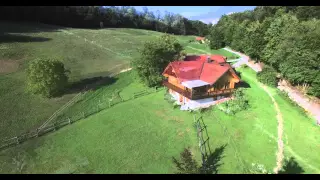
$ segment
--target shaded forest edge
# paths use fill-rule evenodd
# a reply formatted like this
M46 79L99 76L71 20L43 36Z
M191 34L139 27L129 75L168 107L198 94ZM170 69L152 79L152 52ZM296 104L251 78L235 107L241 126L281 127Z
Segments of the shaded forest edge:
M204 36L208 34L211 24L206 24L197 20L190 20L178 14L167 12L162 16L159 11L154 13L146 8L141 12L137 11L134 7L126 6L119 7L111 6L0 6L0 20L26 22L35 22L60 26L78 28L92 28L92 29L104 27L109 28L130 28L143 29L179 35L191 35Z
M251 59L260 61L273 68L285 79L289 81L292 85L304 87L304 93L314 96L320 97L320 53L319 49L320 41L320 6L259 6L254 9L229 15L225 15L220 18L219 22L212 27L208 36L210 40L210 48L217 49L228 46L237 51L247 54Z

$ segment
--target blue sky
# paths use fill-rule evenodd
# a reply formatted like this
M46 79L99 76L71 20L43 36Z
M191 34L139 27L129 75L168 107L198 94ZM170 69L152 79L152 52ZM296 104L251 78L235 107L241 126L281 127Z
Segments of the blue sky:
M166 11L177 14L180 14L185 17L192 20L199 20L205 23L210 23L210 22L214 24L218 22L219 18L224 14L227 14L235 12L242 12L246 10L252 10L256 7L254 6L145 6L146 7L151 11L156 12L158 9L162 14ZM144 6L133 6L139 11L142 11Z

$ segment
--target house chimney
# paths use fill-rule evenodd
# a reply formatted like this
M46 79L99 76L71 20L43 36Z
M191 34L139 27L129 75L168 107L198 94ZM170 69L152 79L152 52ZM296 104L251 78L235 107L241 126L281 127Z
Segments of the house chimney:
M210 56L207 56L207 63L210 63L211 61L211 60Z

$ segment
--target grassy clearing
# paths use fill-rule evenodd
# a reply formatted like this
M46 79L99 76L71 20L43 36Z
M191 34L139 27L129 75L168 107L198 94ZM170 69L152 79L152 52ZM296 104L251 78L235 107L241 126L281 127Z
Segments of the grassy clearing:
M121 103L79 122L65 128L61 129L54 133L30 141L17 148L11 148L1 152L1 161L6 163L1 163L1 172L17 173L16 165L12 164L12 157L25 157L25 161L26 165L22 171L24 173L173 173L174 169L171 160L172 156L178 156L181 150L187 146L191 146L196 152L196 135L190 122L192 122L192 116L183 112L172 109L170 104L163 101L163 92L152 94L129 101ZM123 80L132 78L128 75L118 80L118 83ZM120 88L120 85L114 84L109 87L115 85Z
M24 159L26 164L21 172L26 173L173 173L175 169L171 160L172 155L177 157L184 147L190 146L194 155L200 161L200 155L195 130L193 126L193 117L191 113L174 109L164 99L164 91L152 94L118 104L55 132L27 142L19 146L10 148L0 152L0 172L17 173L17 165L13 164L13 158ZM254 72L249 69L240 69L243 78L250 86L246 91L251 107L246 111L239 112L234 116L228 116L216 108L203 114L204 121L207 126L210 139L209 144L212 151L216 148L226 145L223 153L222 164L219 168L219 173L243 173L250 169L253 162L264 165L270 172L276 164L277 143L275 139L277 135L277 125L276 114L270 98L258 85ZM319 134L319 128L315 127L309 119L301 114L297 108L280 97L275 89L272 93L280 107L285 123L286 158L294 156L306 173L318 173L316 169L319 168L319 157L316 152L319 140L316 135ZM89 92L84 101L70 108L68 113L89 109L96 104L96 98L112 92L116 89L121 90L120 95L126 99L134 92L146 89L142 84L138 83L130 72L126 72L117 76L115 82L92 92Z
M58 98L46 99L26 93L25 90L25 68L28 62L38 58L55 58L64 62L67 68L71 70L70 81L80 83L84 79L94 78L111 74L128 67L131 59L138 57L138 49L142 47L143 43L148 40L152 40L161 35L162 33L151 31L135 29L103 29L99 30L66 28L46 25L27 23L22 23L0 22L0 65L5 67L0 67L0 105L0 139L14 136L38 127L50 116L57 110L75 96L76 91ZM196 36L176 36L182 45L187 46L189 40L194 39Z
M191 43L186 46L185 47L187 53L192 54L217 54L225 56L230 59L230 58L234 57L235 58L239 58L239 56L223 49L214 50L210 49L208 45L202 44Z

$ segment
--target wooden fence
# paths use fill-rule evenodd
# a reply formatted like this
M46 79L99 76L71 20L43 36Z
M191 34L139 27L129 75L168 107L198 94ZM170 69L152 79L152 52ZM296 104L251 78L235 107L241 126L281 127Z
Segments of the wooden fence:
M132 98L125 100L117 93L119 95L119 99L113 100L107 102L103 99L102 104L100 99L98 104L96 108L93 108L87 111L80 112L77 114L73 116L62 119L58 119L58 118L54 121L46 121L44 125L41 126L35 130L10 138L5 139L0 141L0 150L2 150L22 143L30 139L38 137L53 131L55 131L67 125L69 125L73 123L82 119L84 119L103 110L111 107L117 104L131 100L153 93L158 92L164 89L165 88L160 88L156 89L149 89L134 93L133 94ZM53 118L48 118L51 119Z

